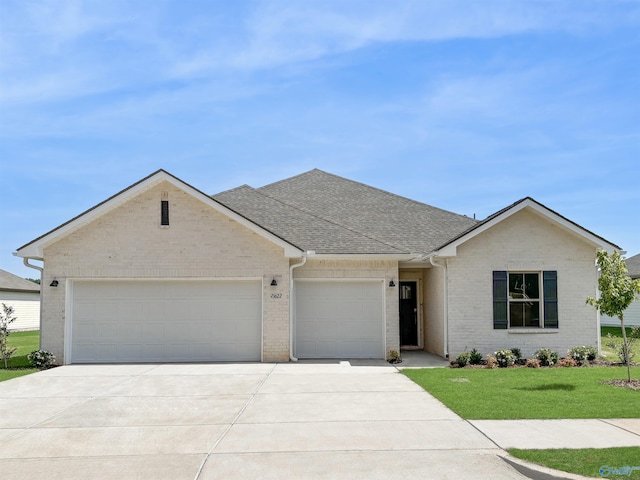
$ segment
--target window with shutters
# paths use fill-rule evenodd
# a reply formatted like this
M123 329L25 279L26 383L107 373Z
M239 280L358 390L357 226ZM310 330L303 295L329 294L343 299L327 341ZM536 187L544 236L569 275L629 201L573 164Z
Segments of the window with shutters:
M519 272L493 271L493 305L494 329L541 328L558 328L557 289L557 271L531 272Z

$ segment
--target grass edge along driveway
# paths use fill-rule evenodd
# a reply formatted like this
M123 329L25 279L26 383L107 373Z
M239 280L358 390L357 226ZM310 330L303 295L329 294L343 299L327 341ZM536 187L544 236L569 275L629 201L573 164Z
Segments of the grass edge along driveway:
M638 454L638 447L617 447L615 448L593 449L551 449L531 450L511 449L507 450L512 456L529 462L539 464L546 467L589 477L618 479L623 478L640 479L640 458Z

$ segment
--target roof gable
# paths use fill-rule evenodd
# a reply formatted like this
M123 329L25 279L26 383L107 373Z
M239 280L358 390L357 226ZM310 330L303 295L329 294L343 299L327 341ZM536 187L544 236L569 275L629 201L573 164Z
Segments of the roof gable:
M531 209L544 218L560 226L561 228L574 234L597 247L608 251L619 250L620 247L591 232L583 227L552 210L530 197L526 197L491 215L476 225L446 242L437 249L436 255L445 257L450 256L455 256L457 247L497 224L517 213L525 209Z
M135 197L142 192L163 182L167 182L205 203L217 211L229 217L277 245L282 247L285 251L285 256L292 257L301 257L301 250L295 246L250 220L225 206L188 184L164 170L160 169L102 202L25 245L19 248L16 253L18 257L43 259L43 249L68 235Z

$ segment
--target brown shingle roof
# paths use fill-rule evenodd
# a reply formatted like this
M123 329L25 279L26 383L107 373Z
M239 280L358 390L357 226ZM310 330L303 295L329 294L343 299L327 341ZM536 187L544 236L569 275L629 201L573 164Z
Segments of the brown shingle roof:
M40 292L40 285L25 279L17 276L11 273L4 270L0 269L0 290L9 291L34 292Z
M215 195L214 199L301 248L319 253L345 254L349 253L388 254L428 253L451 238L477 224L475 220L316 169L257 189L245 186Z

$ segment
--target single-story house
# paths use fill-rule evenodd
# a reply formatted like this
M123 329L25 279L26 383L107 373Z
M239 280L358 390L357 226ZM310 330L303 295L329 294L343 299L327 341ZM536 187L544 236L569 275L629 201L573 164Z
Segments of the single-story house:
M624 315L624 322L626 327L636 326L640 326L640 300L636 300L629 306ZM628 274L632 279L636 279L640 278L640 254L638 254L629 258L625 259ZM610 317L603 315L601 321L602 325L607 326L620 326L621 324L619 319Z
M17 250L16 256L44 261L41 345L64 363L247 361L281 362L299 358L383 358L400 349L421 349L451 358L472 347L486 354L502 348L520 347L526 357L544 346L562 352L575 345L599 344L599 315L584 300L597 291L596 250L614 251L620 248L527 196L481 222L316 169L257 189L246 185L211 196L161 169Z
M40 285L0 269L0 304L5 304L14 308L14 317L17 319L9 325L9 331L36 330L40 328Z

